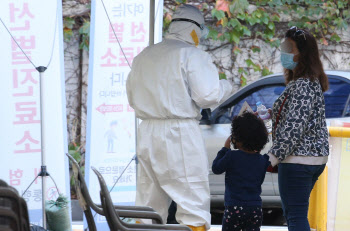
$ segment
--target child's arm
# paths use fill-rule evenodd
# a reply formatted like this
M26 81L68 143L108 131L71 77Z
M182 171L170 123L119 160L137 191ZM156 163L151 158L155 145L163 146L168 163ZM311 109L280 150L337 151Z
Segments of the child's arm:
M229 155L225 155L230 151L230 137L226 140L225 144L225 148L224 146L218 153L217 156L213 162L212 167L212 172L215 174L221 174L225 172L228 164L229 163L228 159Z

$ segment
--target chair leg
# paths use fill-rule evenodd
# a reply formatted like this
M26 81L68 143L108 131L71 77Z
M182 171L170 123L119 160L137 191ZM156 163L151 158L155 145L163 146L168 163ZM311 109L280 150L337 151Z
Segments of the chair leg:
M84 214L88 224L89 230L90 231L97 231L96 225L94 219L94 218L90 209L88 209L84 211Z

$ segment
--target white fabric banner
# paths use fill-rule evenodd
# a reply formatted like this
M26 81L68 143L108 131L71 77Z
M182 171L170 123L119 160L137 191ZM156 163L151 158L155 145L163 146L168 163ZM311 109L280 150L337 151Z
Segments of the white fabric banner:
M63 57L62 0L33 1L27 0L0 0L0 17L19 44L36 66L47 66L52 52L52 60L44 74L45 81L43 81L45 103L43 107L45 122L44 126L46 162L48 172L56 181L59 191L70 198L68 161L65 155L67 148L66 131L67 133L65 99L65 85ZM0 97L1 112L0 117L0 178L17 189L21 196L40 171L41 161L41 132L39 73L26 58L11 38L4 26L0 22L0 68L1 72ZM42 221L42 196L41 179L40 176L23 196L27 202L30 212L30 222L41 225ZM57 199L58 193L51 179L47 178L46 196L48 200Z
M133 58L137 55L148 45L149 29L149 14L150 8L149 1L141 0L122 0L118 1L108 0L103 0L117 36L125 54L125 58L114 35L101 1L92 1L92 10L90 36L90 45L88 105L86 159L86 177L92 198L96 203L100 203L99 193L100 189L97 178L90 168L94 166L103 176L109 189L111 189L136 152L135 143L135 115L127 100L126 89L125 85L130 68L127 61L132 64ZM134 205L136 193L136 166L134 160L119 180L111 193L113 202L117 204ZM162 32L163 0L156 0L156 32L155 41L160 42ZM97 228L101 229L107 227L104 217L96 216Z

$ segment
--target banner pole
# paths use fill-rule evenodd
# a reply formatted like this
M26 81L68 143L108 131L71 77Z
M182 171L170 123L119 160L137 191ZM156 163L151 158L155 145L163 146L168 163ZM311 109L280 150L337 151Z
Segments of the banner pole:
M46 155L45 146L45 142L46 144L45 137L45 131L44 126L45 122L44 109L44 73L47 68L42 66L40 66L36 68L39 73L40 81L40 113L41 133L41 172L37 175L41 176L42 180L42 211L43 227L45 230L47 225L46 222L45 204L46 200L46 176L49 176L46 165L46 158L45 153Z

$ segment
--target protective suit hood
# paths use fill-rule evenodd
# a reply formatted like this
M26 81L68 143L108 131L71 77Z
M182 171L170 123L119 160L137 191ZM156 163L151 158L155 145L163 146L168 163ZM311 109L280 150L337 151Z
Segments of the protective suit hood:
M166 38L171 39L175 39L183 41L192 45L198 45L201 35L201 29L196 25L190 22L178 21L170 23L169 32L166 36ZM186 4L182 4L184 5L179 6L173 15L173 19L189 19L194 21L200 24L204 24L204 18L202 14L199 9L193 6Z

